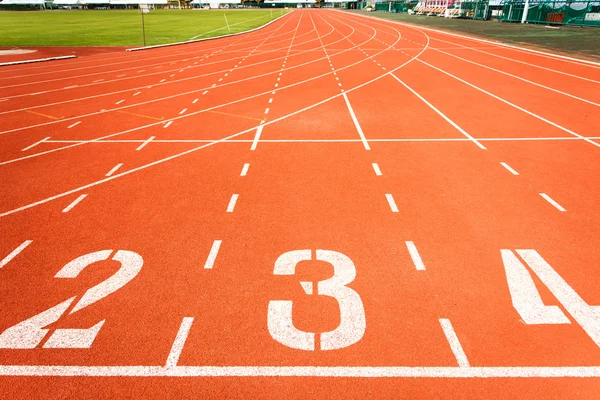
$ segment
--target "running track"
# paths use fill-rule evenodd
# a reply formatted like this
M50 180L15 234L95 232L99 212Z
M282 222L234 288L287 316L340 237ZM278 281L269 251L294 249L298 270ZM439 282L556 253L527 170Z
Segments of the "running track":
M599 188L600 164L600 65L534 52L330 10L304 10L292 12L261 30L224 39L137 52L108 53L61 61L0 69L0 168L3 188L0 200L0 340L2 397L281 398L367 397L414 398L598 398L600 394Z

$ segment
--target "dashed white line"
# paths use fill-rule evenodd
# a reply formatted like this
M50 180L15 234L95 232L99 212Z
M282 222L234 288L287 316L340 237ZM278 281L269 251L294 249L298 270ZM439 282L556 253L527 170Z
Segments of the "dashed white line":
M450 345L452 351L457 361L458 365L462 368L466 368L470 366L469 362L457 336L452 326L451 322L447 319L440 319L439 321L443 331Z
M207 90L203 92L202 95L204 95L208 93L208 90Z
M264 114L268 114L270 109L268 108L266 108Z
M137 71L137 73L141 73L146 71L144 70L139 70L141 71Z
M380 168L377 163L372 163L372 166L374 170L376 175L378 176L382 176L382 172L381 172Z
M506 163L504 162L500 162L501 165L514 175L518 175L520 174Z
M133 94L133 96L136 96L142 93L140 92L135 92L137 93Z
M412 241L406 241L405 243L406 245L412 260L417 270L426 270L425 266L419 253L416 247Z
M163 128L167 128L171 125L173 121L168 121L167 123L163 125Z
M238 198L239 196L238 194L234 194L232 195L227 207L227 212L233 212Z
M398 208L392 195L393 194L385 194L387 200L389 204L390 208L392 212L397 213L399 212Z
M120 163L118 164L109 171L105 176L110 176L118 170L118 169L124 164Z
M114 104L118 105L124 102L126 100L120 100Z
M558 203L545 193L539 193L541 197L542 197L546 200L561 212L565 212L567 210L564 208Z
M222 240L214 240L213 244L212 245L208 256L206 261L205 262L204 269L212 269L214 265L219 250L222 243Z
M79 122L76 122L68 126L67 129L70 129L80 124L81 122L82 121L77 121Z
M66 213L70 211L73 208L87 196L87 194L82 194L75 200L65 208L62 211L62 213Z
M246 176L250 165L249 163L245 163L240 174L240 176Z
M192 104L196 104L199 99L197 98L193 100Z
M42 139L37 142L33 143L32 145L28 146L27 147L22 149L22 151L26 151L40 144L49 139L51 138L49 137L45 137L47 138Z
M168 368L172 368L176 367L185 343L193 322L194 318L192 317L184 317L181 324L177 334L174 342L168 356L165 367Z
M29 245L34 241L31 240L26 240L19 246L10 253L4 258L0 261L0 268L2 268L7 265L10 261L26 248Z
M115 76L118 78L126 76L126 74L120 74L122 75Z
M155 137L156 136L152 136L150 137L136 148L136 151L138 151L142 149L150 143Z
M167 81L165 80L167 79L163 79L158 82L160 83Z
M91 83L96 83L104 81L104 79L97 79L99 80L95 80Z
M271 104L273 100L273 98L270 98L268 101L269 104Z
M358 132L364 147L367 150L371 150L369 145L364 134L360 125L354 112L347 96L345 92L342 95L346 103L348 109L350 113L351 117Z
M260 124L257 128L255 136L251 146L251 151L254 151L256 148L262 132L263 128L262 124L261 126Z
M184 114L187 110L187 108L184 108L184 109L180 111L179 115L180 115Z

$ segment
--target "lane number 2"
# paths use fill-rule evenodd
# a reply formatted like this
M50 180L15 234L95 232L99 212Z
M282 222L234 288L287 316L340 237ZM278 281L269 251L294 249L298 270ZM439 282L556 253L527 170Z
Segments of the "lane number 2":
M364 335L366 324L364 308L362 301L358 293L346 286L356 278L356 269L351 259L341 253L329 250L316 250L316 260L328 262L334 267L334 274L331 278L317 282L317 294L334 298L338 303L340 311L340 325L333 331L325 332L320 335L320 350L332 350L345 348L359 341ZM268 307L268 329L273 339L291 348L311 351L315 351L315 333L302 331L293 326L292 317L293 302L289 300L271 300ZM298 262L312 260L311 250L294 250L282 254L275 262L274 275L294 275ZM313 295L313 283L301 281L300 284L307 295Z
M49 331L45 327L58 321L69 308L78 296L74 296L40 313L5 330L0 336L0 348L21 349L31 349L37 347L43 340ZM70 315L96 302L123 287L139 273L143 264L143 259L138 253L119 249L111 259L117 261L121 264L117 272L107 279L87 290L71 310ZM105 321L103 320L88 329L56 329L44 344L43 348L90 348ZM103 250L81 256L68 263L56 274L54 278L75 278L87 267L100 261L108 260L114 250Z

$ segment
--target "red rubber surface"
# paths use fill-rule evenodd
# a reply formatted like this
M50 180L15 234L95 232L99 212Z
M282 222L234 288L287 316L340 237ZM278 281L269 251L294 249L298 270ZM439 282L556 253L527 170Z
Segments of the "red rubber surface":
M5 398L232 398L557 398L599 398L600 347L586 327L597 321L600 218L598 214L600 163L600 66L538 54L330 10L298 10L261 30L230 38L140 52L98 54L41 65L7 67L0 70L0 175L3 181L0 202L0 343L13 326L75 296L74 302L32 349L0 348L0 380ZM533 268L518 252L544 304L557 306L570 323L528 324L514 305L501 252L522 249L534 249L585 303L583 318ZM322 350L325 332L334 331L348 318L359 327L360 306L344 317L337 299L321 294L321 282L337 275L329 262L314 260L318 249L338 252L352 260L357 276L346 285L361 298L365 321L364 336L336 350ZM79 256L110 249L134 252L144 260L140 271L126 284L82 310L70 311L89 289L120 271L120 263L109 259L89 264L76 278L54 277ZM268 331L270 302L291 299L295 329L316 334L316 350L297 350L279 341ZM64 329L85 329L105 321L90 348L44 348L52 336ZM289 251L310 249L314 261L301 261L292 275L274 275L276 259ZM222 241L210 269L204 268L216 240ZM420 270L407 241L415 246L426 270ZM299 282L313 282L314 294L307 294ZM450 323L457 340L448 336L444 320Z

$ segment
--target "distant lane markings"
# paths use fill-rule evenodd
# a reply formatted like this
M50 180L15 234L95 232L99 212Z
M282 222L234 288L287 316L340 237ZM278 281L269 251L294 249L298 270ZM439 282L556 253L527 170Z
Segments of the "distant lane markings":
M202 95L204 95L208 93L208 90L207 90L203 92Z
M26 240L4 258L0 261L0 268L2 268L5 266L29 245L34 241L31 240Z
M142 93L140 92L135 92L137 93L133 94L133 96L136 96Z
M237 199L238 201L239 194L234 194L232 195L227 207L227 212L231 213L232 212L233 212L236 205Z
M204 269L212 269L214 265L217 256L221 245L222 244L222 240L214 240L213 244L212 245L208 256L204 266Z
M561 212L565 212L567 210L564 208L558 203L545 193L539 193L541 197L542 197L546 200Z
M385 194L387 200L391 209L391 211L396 213L399 212L398 208L392 195L393 194Z
M128 74L122 74L115 77L120 78L125 76Z
M382 172L381 172L380 168L377 163L372 163L372 166L374 170L376 175L378 176L382 176Z
M199 99L197 98L193 100L192 104L196 104Z
M179 115L183 115L187 110L187 108L184 108L184 109L180 111Z
M173 121L168 121L163 127L163 128L167 128L171 125Z
M91 83L96 83L104 81L104 79L97 79L99 80L95 80Z
M419 253L416 247L412 241L406 241L405 243L406 245L412 260L417 270L426 270L425 266Z
M343 93L342 95L344 99L351 116L351 117L358 132L365 150L371 150L371 149L368 143L357 118L346 94L347 93Z
M250 165L249 163L245 163L240 174L240 176L246 176Z
M260 138L263 128L262 124L261 126L260 124L257 128L255 136L250 149L252 151L256 150L258 142Z
M118 169L124 164L120 163L118 164L109 171L105 176L110 176L118 170Z
M45 137L47 138L42 139L37 142L36 142L31 145L26 147L27 148L22 149L22 151L26 151L44 142L49 139L51 138L49 137Z
M519 173L508 165L507 163L503 162L499 163L510 172L514 175L519 175Z
M168 356L165 366L167 368L171 368L176 367L185 343L193 322L194 318L192 317L184 317L181 324L171 349Z
M57 117L41 113L30 110L25 110L26 112L37 115L52 119L57 120L63 119L65 117Z
M82 194L75 200L65 208L62 211L62 213L67 213L86 197L87 197L87 194Z
M120 100L115 103L117 105L118 105L124 102L126 100Z
M70 129L80 124L81 122L82 121L77 121L79 122L76 122L68 126L67 129Z
M149 144L155 137L156 136L152 136L150 137L136 148L136 151L139 151Z

